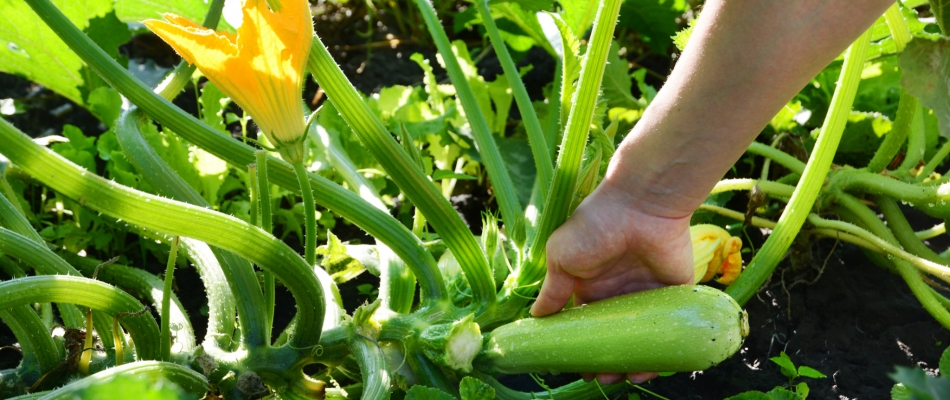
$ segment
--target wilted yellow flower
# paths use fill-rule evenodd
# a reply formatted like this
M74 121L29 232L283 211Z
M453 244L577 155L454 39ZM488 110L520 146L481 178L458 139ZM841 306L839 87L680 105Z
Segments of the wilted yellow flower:
M740 238L732 236L720 226L705 224L690 226L690 233L693 249L695 274L694 283L704 282L711 279L717 275L721 275L716 281L723 284L728 285L735 281L742 269L741 247L742 243Z
M236 34L212 31L175 14L164 14L166 21L146 20L144 24L169 44L188 62L196 65L201 72L228 96L250 114L269 140L280 148L282 156L292 163L302 160L305 124L302 97L303 74L313 35L313 28L309 5L306 0L283 0L279 13L269 9L265 0L246 0L243 10L243 21Z

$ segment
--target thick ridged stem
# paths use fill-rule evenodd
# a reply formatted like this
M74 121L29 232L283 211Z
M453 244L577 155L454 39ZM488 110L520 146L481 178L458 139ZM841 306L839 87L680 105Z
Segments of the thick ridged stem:
M376 116L345 76L321 41L315 36L308 61L308 68L327 95L331 102L364 145L388 173L390 178L400 187L412 204L419 208L456 257L472 289L473 298L476 303L487 304L494 301L495 289L488 261L479 244L459 215L413 160ZM369 233L389 246L413 269L413 260L407 259L392 242L386 239L392 235ZM423 285L431 284L421 277L429 273L414 269L414 273ZM399 222L385 214L388 220L402 227ZM407 231L417 243L419 238ZM423 257L431 257L427 251ZM443 291L431 286L429 289ZM430 267L426 259L424 266Z
M71 303L103 311L112 315L119 313L136 313L146 308L139 301L123 291L111 285L91 279L71 276L52 276L46 275L21 278L13 281L0 282L0 292L5 293L0 299L0 309L7 309L17 306L34 303L53 302ZM136 345L138 360L153 360L159 358L159 330L155 321L148 313L126 317L120 321L132 337Z
M3 154L30 175L57 191L87 207L113 217L169 235L191 237L240 255L275 273L285 284L295 297L300 317L299 332L305 332L291 337L291 344L297 348L308 348L318 343L324 316L324 298L319 284L313 272L299 256L278 239L236 218L203 208L144 193L109 181L86 171L53 152L32 142L28 137L4 120L0 120L0 138L5 144ZM259 285L253 284L254 290L259 290ZM245 295L237 292L238 297Z
M43 392L41 399L71 399L84 389L94 384L109 382L120 376L133 377L154 383L158 383L160 379L164 379L177 385L188 394L197 395L205 394L208 387L208 381L203 375L187 367L167 362L155 361L139 361L104 370L82 379L74 381L67 385L50 392Z
M205 341L211 340L222 349L230 348L234 326L234 316L236 311L240 321L243 344L249 346L264 344L264 321L260 312L263 302L256 278L250 264L244 259L224 250L209 247L205 242L184 238L179 241L201 275L209 302L209 322ZM138 122L144 119L141 111L133 107L120 117L114 129L117 140L126 158L146 181L159 193L170 198L205 208L211 209L210 203L185 181L158 155L139 130ZM239 298L234 293L243 293Z
M726 290L740 305L744 305L758 290L781 260L800 230L815 202L828 172L848 119L861 77L866 53L870 40L870 30L865 32L854 42L846 53L840 76L820 135L800 181L777 224L776 228L739 278Z

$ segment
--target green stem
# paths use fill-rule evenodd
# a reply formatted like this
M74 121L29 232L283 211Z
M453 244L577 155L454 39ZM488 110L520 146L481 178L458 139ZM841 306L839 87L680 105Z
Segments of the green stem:
M893 264L912 292L926 310L945 328L950 328L950 314L933 295L929 287L922 279L919 272L912 267L907 261L887 258L886 260ZM835 201L856 216L872 234L894 245L899 243L897 239L884 223L879 219L875 213L853 196L843 193L838 193L835 197Z
M214 300L209 303L209 324L205 338L207 347L214 343L217 348L228 349L232 343L232 335L235 329L234 316L236 310L240 321L243 344L249 346L264 344L264 321L262 313L263 299L251 265L244 259L224 250L212 248L203 242L185 238L179 241L201 276L208 298ZM159 193L173 199L210 209L210 203L176 173L154 150L139 130L138 121L145 121L141 111L133 107L121 115L114 129L117 140L126 158L146 181ZM238 298L234 293L242 293Z
M23 358L18 368L18 372L24 376L31 383L36 381L44 374L57 367L61 362L60 354L57 350L57 345L49 334L45 334L48 329L40 318L30 305L24 304L5 310L0 310L0 318L13 334L21 348ZM36 334L43 331L44 334ZM0 395L4 391L0 389Z
M146 300L149 304L162 305L164 282L154 275L139 268L134 268L119 264L113 263L98 269L97 279L118 287L135 297ZM175 343L187 352L195 348L195 342L193 328L186 312L178 297L172 293L171 298L172 302L169 307L170 325L176 325L181 327L177 332ZM90 258L64 252L59 254L65 260L87 276L91 276L102 262ZM164 314L166 307L156 311ZM209 344L207 340L204 346L207 351ZM209 323L209 330L214 328ZM231 324L234 322L232 313Z
M918 166L919 162L924 159L926 147L926 134L923 122L923 109L917 100L916 107L907 112L911 115L906 123L910 125L908 136L907 151L904 160L895 172L896 175L909 180L913 179L914 175L910 171Z
M5 143L3 153L23 170L48 186L87 207L131 224L153 229L168 235L191 237L232 252L274 272L294 295L300 316L299 332L306 332L292 336L291 343L295 348L308 348L318 343L324 316L324 300L322 291L312 270L297 254L276 238L236 218L207 209L144 193L109 181L86 171L51 151L32 142L30 138L0 118L0 141ZM250 290L260 290L256 282ZM244 297L244 293L236 293L237 297Z
M134 313L146 308L139 301L123 291L111 285L91 279L71 276L32 276L10 281L0 282L0 292L5 293L0 299L0 310L33 303L55 302L70 303L103 311L109 314L126 313ZM148 313L122 319L124 325L136 344L137 358L141 360L157 359L159 355L159 330L155 321Z
M459 261L473 292L473 298L476 303L488 304L494 301L495 290L488 261L475 238L460 216L416 164L369 107L345 76L319 38L314 37L308 62L308 69L327 94L329 99L364 145L389 174L390 178L400 187L413 205L420 208L428 221L437 231ZM416 259L422 265L430 266L428 260L421 260L425 255L402 252L390 239L392 234L371 232L369 227L363 226L370 234L388 245L413 269ZM418 245L417 249L424 251L418 238L387 214L383 214L389 223L396 224L412 237L413 243ZM427 274L417 268L412 271L418 278ZM343 217L353 220L350 216L334 210ZM429 283L421 277L420 282Z
M361 400L386 400L390 399L392 382L386 356L382 351L378 343L355 332L354 328L350 327L350 333L349 346L360 368L364 390L361 396Z
M7 198L0 192L0 226L3 226L38 243L43 243L44 241L40 235L35 231L29 222Z
M293 164L301 188L305 215L305 259L309 265L314 266L316 263L316 243L317 239L316 224L316 212L314 198L307 174L306 168L302 162Z
M902 89L895 123L868 165L867 170L874 173L882 172L891 162L905 141L911 128L918 105L918 99L906 93ZM884 14L885 18L898 52L902 52L911 38L911 33L902 15L898 4L894 3Z
M792 172L800 175L804 173L806 164L794 157L778 149L759 142L752 142L747 150L747 152L765 157L773 161L778 163Z
M523 209L518 199L516 190L474 93L452 49L451 45L433 6L430 0L414 0L419 9L438 50L450 78L455 87L457 96L461 104L467 118L481 158L490 178L495 196L505 224L513 227L523 216ZM490 269L486 269L485 272L491 283L491 276Z
M830 179L828 186L834 190L846 191L850 193L868 193L896 198L912 203L936 203L950 201L950 183L931 182L919 184L908 183L875 173L846 167L843 169L836 171Z
M179 239L176 235L172 242L167 262L164 279L161 314L161 338L160 359L166 361L170 361L171 347L170 316L170 308L172 293L172 286L174 278L174 273L178 250Z
M259 201L261 226L264 231L273 234L273 225L272 202L270 195L270 190L269 175L266 157L268 153L264 150L257 150L255 154L258 172L256 176L257 181L251 186L256 186L259 197ZM276 283L273 273L264 270L263 275L263 285L262 289L265 305L265 316L267 319L267 328L265 331L266 342L271 344L276 298ZM308 261L309 266L313 266L314 262ZM307 238L311 237L308 230ZM311 201L313 200L311 191ZM309 206L313 209L313 204ZM301 184L302 191L304 186Z
M348 185L351 191L358 194L365 200L381 210L388 211L377 189L358 169L347 153L342 149L338 139L339 133L322 126L314 124L310 130L311 140L326 156L330 164ZM381 305L398 313L409 313L415 296L416 278L412 271L393 251L379 241L376 246L380 262L380 276L379 297L382 301ZM421 296L423 308L440 301L447 302L448 298L442 277L430 254L429 260L433 260L433 264L421 265L417 268L428 274L420 277L422 290Z
M945 223L940 223L931 228L915 232L915 236L920 240L926 240L931 239L940 235L946 233L946 228Z
M259 220L259 192L257 183L258 177L257 164L248 164L248 182L245 184L248 190L250 206L249 215L249 224L259 227L261 226Z
M884 217L888 227L894 234L900 245L910 253L935 263L942 264L947 263L938 254L928 247L922 241L916 234L898 205L895 199L885 196L874 197L878 206Z
M725 179L717 183L709 194L715 194L730 191L751 190L757 185L767 195L774 197L789 198L794 194L795 187L771 181L750 179Z
M520 75L490 12L487 0L476 0L475 4L485 28L489 35L491 43L510 85L522 118L529 141L537 172L537 178L541 187L541 192L544 196L548 193L553 173L553 167L548 148L540 122L529 97ZM542 38L539 43L548 43ZM526 32L533 31L526 28Z
M950 140L941 146L934 155L917 176L917 181L920 182L929 177L939 165L943 163L944 159L950 154Z
M905 141L911 129L911 127L918 104L917 98L903 91L900 97L896 120L891 129L885 137L883 142L875 153L867 168L868 172L877 173L883 171L891 162Z
M815 213L808 216L808 221L818 228L832 229L838 231L850 234L860 238L870 243L879 248L870 250L886 253L889 256L897 257L913 265L914 267L938 277L943 280L950 282L950 268L914 255L875 235L870 232L855 225L844 221L829 220L818 217Z
M51 399L62 400L76 398L80 392L91 385L109 382L121 376L143 379L153 384L157 384L162 378L175 384L188 394L201 395L208 390L208 381L203 375L187 367L167 362L155 361L139 361L104 370L82 379L74 381L67 385L50 392L43 393L43 399Z
M797 235L814 204L828 172L849 116L860 80L870 36L870 30L863 33L851 46L846 55L839 79L839 84L834 93L825 122L812 154L802 174L802 178L778 222L776 228L739 278L726 290L740 305L744 305L758 290L781 260Z

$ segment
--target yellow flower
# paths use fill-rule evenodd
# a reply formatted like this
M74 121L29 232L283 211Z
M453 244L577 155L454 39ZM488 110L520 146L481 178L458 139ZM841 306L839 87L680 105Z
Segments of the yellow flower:
M693 246L695 276L694 283L705 282L719 275L716 281L726 285L733 283L742 270L742 264L741 251L742 243L740 238L732 236L725 230L718 226L706 224L690 226L690 234Z
M247 0L243 10L243 22L236 34L212 31L175 14L164 14L166 21L147 20L143 23L174 48L188 62L195 65L212 82L241 107L250 114L269 140L280 148L282 155L292 163L302 159L305 123L302 102L303 75L313 35L313 27L308 0L284 0L279 12L270 11L265 0Z

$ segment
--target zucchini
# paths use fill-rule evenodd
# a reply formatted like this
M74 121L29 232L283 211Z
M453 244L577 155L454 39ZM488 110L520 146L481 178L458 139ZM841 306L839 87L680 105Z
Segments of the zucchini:
M666 287L619 296L569 309L547 317L523 319L498 327L486 336L482 350L475 360L475 367L483 372L507 374L579 372L635 372L646 371L681 372L707 369L728 358L738 350L749 331L747 315L731 297L719 290L706 286L683 285Z

